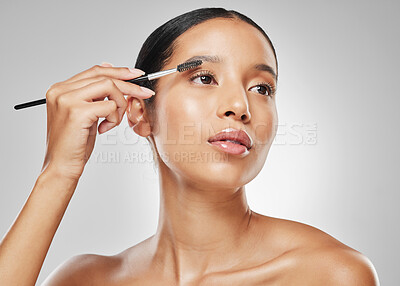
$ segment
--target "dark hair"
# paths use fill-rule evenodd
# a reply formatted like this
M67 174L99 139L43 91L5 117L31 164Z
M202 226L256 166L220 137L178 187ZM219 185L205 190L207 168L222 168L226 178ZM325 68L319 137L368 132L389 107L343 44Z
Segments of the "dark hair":
M175 41L179 36L192 27L210 19L219 18L239 19L257 28L265 37L269 43L273 51L276 62L276 69L278 68L276 52L272 43L265 31L252 20L246 16L233 10L228 10L221 8L200 8L180 15L170 20L151 33L144 43L140 51L136 62L135 67L143 70L149 73L160 71L172 55L174 48ZM154 112L154 96L144 100L147 109L150 113ZM147 82L145 86L156 91L157 84L157 80L153 80L152 82Z

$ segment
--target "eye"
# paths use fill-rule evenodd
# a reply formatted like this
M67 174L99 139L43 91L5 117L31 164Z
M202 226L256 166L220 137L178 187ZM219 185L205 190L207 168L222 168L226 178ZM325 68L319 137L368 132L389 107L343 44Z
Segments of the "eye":
M213 82L216 83L213 75L208 71L203 71L194 75L190 78L191 81L197 84L204 85L209 85L213 83Z
M250 87L250 91L255 91L260 94L270 96L274 93L274 88L270 86L272 85L265 83L261 83L263 84L259 84L251 88Z
M204 75L197 78L202 82L200 83L206 84L210 84L212 82L212 78L210 76Z

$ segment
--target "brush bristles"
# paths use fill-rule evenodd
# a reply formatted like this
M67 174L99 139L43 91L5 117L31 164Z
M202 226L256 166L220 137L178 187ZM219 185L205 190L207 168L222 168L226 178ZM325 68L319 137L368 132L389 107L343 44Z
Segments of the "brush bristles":
M177 70L180 72L186 71L194 68L202 64L202 60L198 60L194 61L188 62L178 65L177 67Z

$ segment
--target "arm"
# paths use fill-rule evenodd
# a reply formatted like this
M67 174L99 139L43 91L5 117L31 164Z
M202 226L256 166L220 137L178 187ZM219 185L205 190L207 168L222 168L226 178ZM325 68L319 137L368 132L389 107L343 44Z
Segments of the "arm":
M116 68L97 65L62 82L52 85L46 94L47 120L47 149L41 173L31 193L16 220L0 244L0 285L14 286L30 286L35 284L50 245L88 160L94 148L97 131L101 134L120 124L127 106L125 95L136 96L140 98L149 98L153 93L142 90L139 86L123 81L142 75L142 71L125 68ZM97 126L100 117L106 118Z
M16 285L20 286L25 285L35 285L36 281L45 258L53 238L76 187L78 181L69 180L57 175L53 170L47 169L39 176L31 193L17 218L6 235L5 235L0 244L0 285Z

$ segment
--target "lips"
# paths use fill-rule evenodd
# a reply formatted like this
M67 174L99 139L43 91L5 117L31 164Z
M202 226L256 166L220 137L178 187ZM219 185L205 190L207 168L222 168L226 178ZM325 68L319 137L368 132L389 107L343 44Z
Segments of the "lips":
M226 141L246 146L247 150L251 149L252 145L253 144L251 139L247 133L245 131L232 128L228 128L219 132L215 135L209 138L208 142L225 141Z

